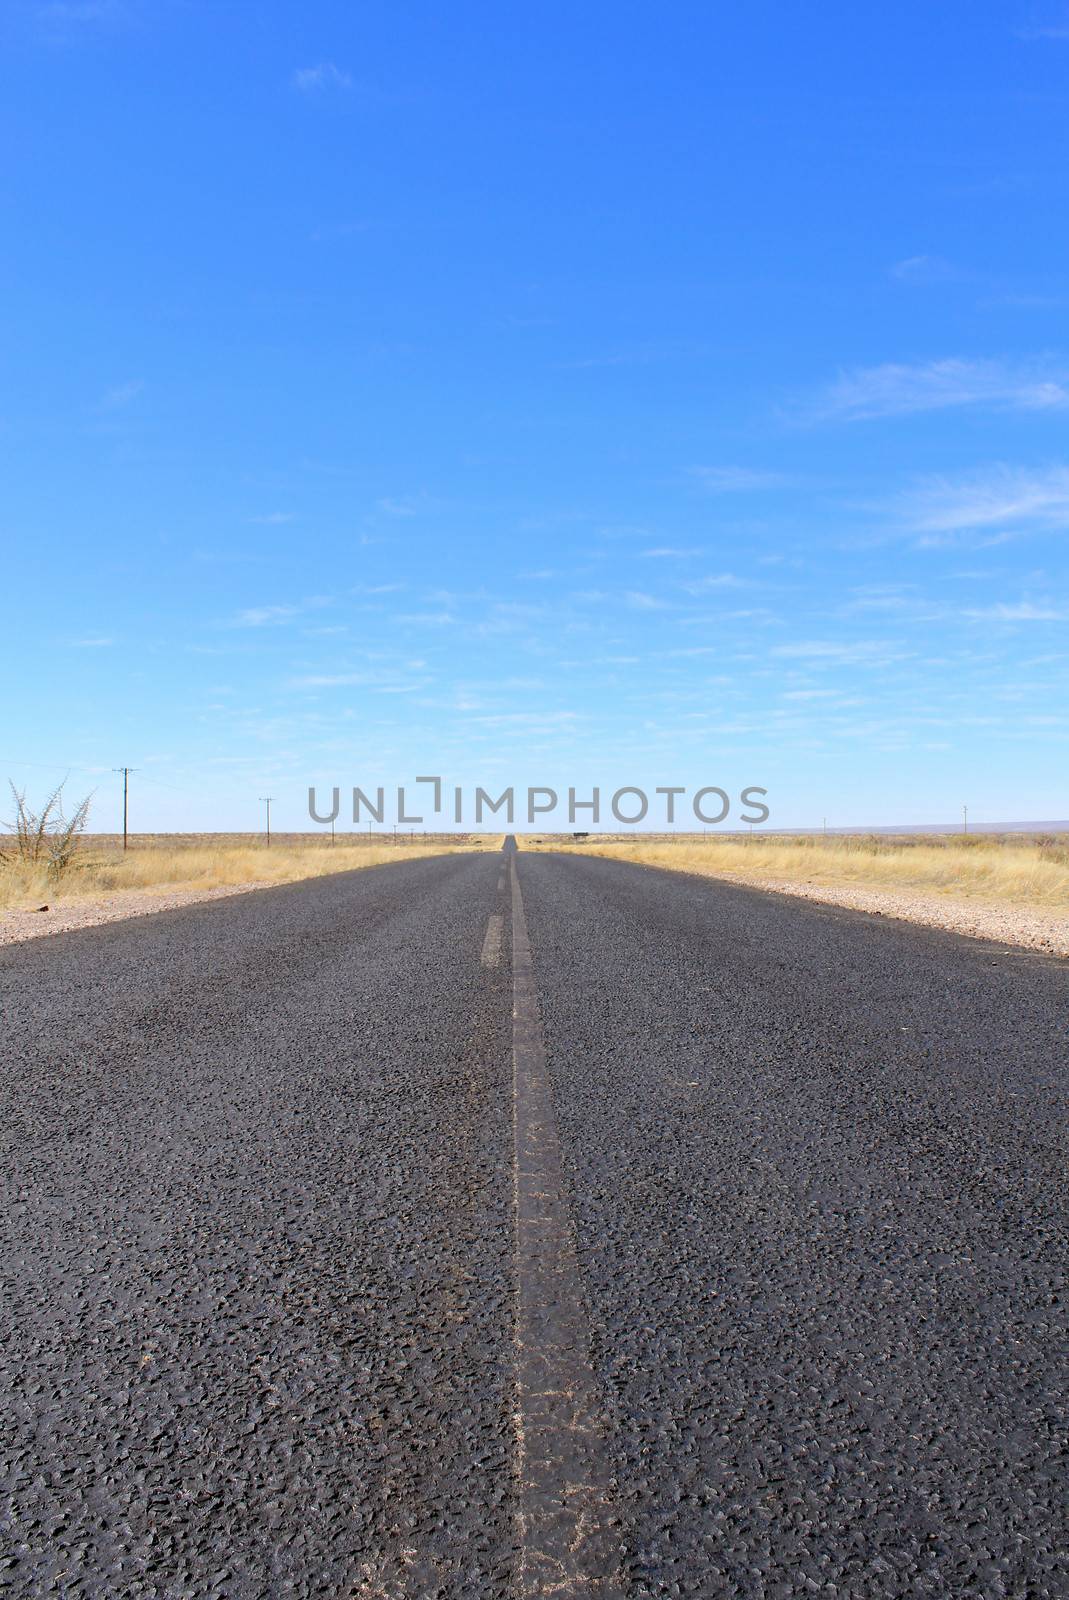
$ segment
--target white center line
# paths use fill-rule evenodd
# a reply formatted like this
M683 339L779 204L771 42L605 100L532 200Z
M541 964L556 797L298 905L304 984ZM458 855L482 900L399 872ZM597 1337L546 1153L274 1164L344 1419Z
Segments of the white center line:
M503 932L503 914L492 914L489 918L480 958L482 966L488 968L496 968L500 965L501 959Z

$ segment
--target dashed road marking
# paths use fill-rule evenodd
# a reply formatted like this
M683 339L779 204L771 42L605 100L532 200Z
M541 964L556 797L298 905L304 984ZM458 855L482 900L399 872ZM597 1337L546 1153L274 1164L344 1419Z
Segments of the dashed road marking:
M501 961L503 930L503 914L492 914L489 918L480 958L482 966L488 968L497 968Z
M514 854L511 860L516 1264L516 1473L519 1559L516 1590L521 1600L554 1595L559 1600L622 1600L619 1543L614 1527L605 1444L605 1421L591 1364L576 1252L562 1177L556 1119L548 1077L534 972Z

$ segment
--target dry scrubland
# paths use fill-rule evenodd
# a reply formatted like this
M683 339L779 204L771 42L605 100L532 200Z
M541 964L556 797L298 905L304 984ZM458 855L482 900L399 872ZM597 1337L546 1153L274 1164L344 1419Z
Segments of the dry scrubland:
M1069 835L981 834L969 835L884 835L728 838L608 836L567 843L569 849L688 872L718 876L766 877L818 885L851 885L898 889L920 889L944 894L1069 911ZM561 848L563 840L524 841L524 848Z
M334 844L322 835L280 834L267 846L262 835L132 835L129 849L123 853L121 836L85 835L79 841L71 863L57 879L46 867L19 862L0 864L0 907L16 909L108 898L121 893L202 892L219 889L277 884L404 859L482 849L501 841L480 836L440 835L340 835Z
M979 834L967 835L763 836L709 839L692 836L602 836L581 841L563 837L524 841L524 848L561 848L731 881L1027 947L1069 957L1069 834Z

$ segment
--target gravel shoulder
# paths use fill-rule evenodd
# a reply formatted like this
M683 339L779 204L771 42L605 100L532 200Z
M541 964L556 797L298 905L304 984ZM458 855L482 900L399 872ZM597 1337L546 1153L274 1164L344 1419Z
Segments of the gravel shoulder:
M857 910L875 916L892 918L973 937L1007 943L1062 957L1069 957L1069 914L1044 908L959 898L915 891L826 884L746 874L709 874L686 871L686 875L703 881L729 883Z
M0 946L49 935L68 932L236 895L271 886L251 882L196 890L123 890L100 896L77 897L49 903L46 909L0 908Z
M908 891L813 884L803 882L741 877L730 880L774 892L854 909L874 915L898 919L977 938L1012 944L1063 957L1069 957L1069 916L1052 910L959 899Z

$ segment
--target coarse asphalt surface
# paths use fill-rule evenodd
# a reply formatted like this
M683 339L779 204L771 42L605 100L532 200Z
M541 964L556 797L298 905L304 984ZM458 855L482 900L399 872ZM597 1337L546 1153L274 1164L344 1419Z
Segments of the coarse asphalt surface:
M1 952L3 1128L0 1591L21 1597L512 1596L516 1584L511 971L480 962L490 915L508 915L499 856L426 858L21 944ZM1067 967L1053 959L829 907L592 858L520 853L519 866L593 1370L600 1393L629 1596L1066 1596L1064 1321Z

